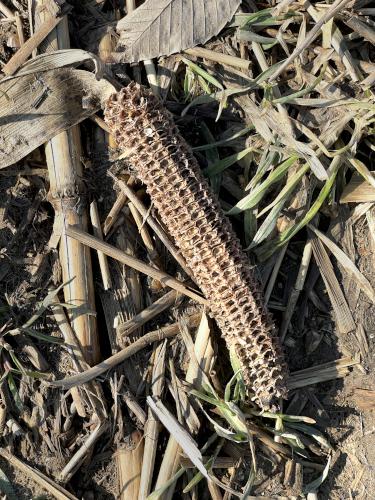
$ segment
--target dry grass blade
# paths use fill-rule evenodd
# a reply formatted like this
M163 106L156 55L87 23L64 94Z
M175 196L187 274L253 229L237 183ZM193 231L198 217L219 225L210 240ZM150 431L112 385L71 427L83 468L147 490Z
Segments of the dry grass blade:
M314 257L318 266L324 282L334 311L336 324L340 333L345 334L351 331L355 330L355 323L345 297L336 277L332 264L326 251L323 245L319 239L316 237L311 239L311 243Z
M102 277L103 286L105 290L111 289L112 285L109 267L107 258L102 252L98 252L98 257L100 269ZM96 201L92 201L90 205L90 217L93 230L95 236L100 239L103 239L103 235L101 227L99 214L97 205Z
M190 358L190 359L186 375L186 381L194 385L198 389L202 388L203 379L202 374L208 372L213 358L213 351L210 339L210 328L207 316L205 312L203 312L199 326L196 335L194 346L195 359Z
M360 74L358 70L357 66L348 48L344 38L337 26L332 25L332 33L330 39L330 43L334 50L336 51L346 68L353 81L358 81ZM318 22L322 15L310 2L309 0L305 0L305 5L306 5L308 14L313 18L315 22Z
M176 291L172 290L168 292L145 309L126 322L118 324L117 330L119 334L127 336L131 334L153 318L160 314L164 311L170 307L177 301L178 295Z
M175 418L163 404L160 400L155 401L149 396L147 398L147 402L153 411L157 416L176 441L179 444L186 455L194 464L202 475L206 478L208 478L208 473L203 463L201 454L195 442L188 433L179 423Z
M375 302L375 292L373 288L369 282L365 277L358 269L348 256L340 249L336 243L335 243L323 233L313 226L308 224L309 229L316 235L320 238L321 241L323 242L336 258L347 273L351 275L353 279L355 279L362 290L372 302Z
M163 488L173 477L176 473L180 464L180 454L181 450L180 446L172 435L170 435L167 446L165 450L162 462L159 471L155 487L155 492ZM162 495L163 500L171 500L173 496L174 492L174 485L170 485L166 492ZM154 500L161 498L155 496Z
M68 482L73 475L82 464L85 456L95 444L99 438L108 428L108 424L109 423L105 422L98 425L91 433L83 443L76 453L72 457L63 469L59 475L59 480L64 483Z
M164 285L168 286L204 305L208 302L201 296L187 288L184 284L169 275L150 266L137 259L131 255L121 251L97 238L96 238L77 228L70 226L65 229L66 235L93 249L100 251L124 264L129 266L159 281Z
M251 63L248 60L237 57L232 56L207 49L200 47L196 47L185 50L187 54L223 64L224 65L232 66L238 68L244 69L245 70L249 69Z
M375 187L365 180L358 174L353 174L352 178L345 187L342 194L340 199L340 203L358 203L375 202Z
M349 0L335 0L333 4L325 11L324 15L322 15L311 30L306 36L301 44L297 46L293 52L283 63L271 76L270 81L275 80L285 69L292 62L311 44L322 28L324 24L328 22L332 18L339 12L343 9L346 4L349 3Z

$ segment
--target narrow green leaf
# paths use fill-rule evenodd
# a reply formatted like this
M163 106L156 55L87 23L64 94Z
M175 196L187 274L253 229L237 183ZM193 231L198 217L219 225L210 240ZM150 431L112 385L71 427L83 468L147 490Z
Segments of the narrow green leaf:
M23 325L22 326L23 329L26 329L32 325L44 312L48 307L52 304L53 300L62 288L70 283L75 278L73 278L67 282L60 285L57 289L53 290L47 294L47 295L43 300L35 314Z
M301 168L296 171L288 180L284 187L273 201L266 207L258 213L258 218L265 214L266 212L270 210L282 200L287 199L293 191L304 175L308 172L309 168L309 164L304 164Z
M183 493L187 493L201 481L204 477L199 471L194 475L192 479L183 490ZM212 465L214 461L214 457L212 457L204 464L207 470L210 470L211 466Z
M313 493L317 491L317 490L325 480L327 478L331 462L331 456L329 456L326 466L323 471L321 475L316 479L311 482L304 487L304 493L308 494L309 493Z
M8 386L11 393L13 397L13 399L17 408L20 413L24 410L24 406L20 398L19 393L12 374L9 371L7 378Z
M238 33L237 38L239 41L254 42L262 44L271 45L279 44L279 41L275 38L267 37L259 35L249 30L247 30L241 29Z
M264 260L270 257L275 251L286 243L313 219L320 209L330 192L333 186L339 169L342 163L342 157L335 157L332 162L329 172L329 176L314 203L302 219L294 225L291 226L282 233L274 240L268 242L261 247L256 253L261 260Z
M157 490L156 490L149 495L146 499L147 500L159 500L163 495L169 488L171 486L179 479L186 470L186 469L182 467L167 481Z
M195 147L192 148L193 151L203 151L218 147L225 146L230 142L234 141L236 139L245 135L249 132L254 129L253 125L245 128L225 139L218 141Z
M275 227L280 214L284 206L286 199L284 198L279 201L273 208L261 225L258 230L249 246L247 250L254 248L267 238L272 232Z
M318 442L324 447L332 451L334 450L332 446L327 439L319 430L312 426L309 426L303 423L297 422L293 422L289 421L287 425L290 428L298 430L310 436Z
M283 162L274 169L263 183L259 184L247 195L234 206L228 213L230 215L236 214L248 209L255 207L261 200L271 185L279 181L287 172L290 167L298 160L298 156L292 156Z
M21 328L21 331L25 332L31 336L35 337L39 340L49 343L60 344L64 343L64 340L60 338L47 335L29 328Z
M208 164L213 164L219 162L220 158L217 148L213 146L213 148L206 150L205 154ZM217 194L219 193L222 179L222 174L211 176L210 180L211 186L214 192ZM215 142L214 136L212 134L210 130L203 120L200 126L203 135L206 141L213 143Z
M194 63L188 59L181 57L182 61L196 74L199 75L206 80L206 81L210 83L221 90L225 90L223 86L216 78L211 75L205 70L198 65Z
M311 85L294 93L274 99L273 97L272 102L274 104L285 104L296 98L298 98L312 92L315 88L322 80L324 76L325 72L327 68L327 63L325 63L322 67L320 73L316 79L315 79Z
M203 171L204 175L210 177L217 174L222 172L249 154L249 153L254 151L254 147L249 147L239 152L222 159L210 165L205 169Z

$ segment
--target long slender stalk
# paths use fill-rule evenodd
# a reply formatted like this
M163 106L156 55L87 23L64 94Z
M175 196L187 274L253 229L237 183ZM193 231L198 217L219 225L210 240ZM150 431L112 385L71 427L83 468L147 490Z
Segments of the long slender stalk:
M124 335L128 336L156 316L173 305L176 302L178 295L177 291L171 290L164 295L159 299L154 302L148 307L129 320L124 323L118 325L117 330L120 335Z
M105 254L135 269L140 272L148 275L175 290L178 291L204 305L207 303L206 299L196 293L188 288L181 282L171 276L148 265L137 259L129 254L122 251L106 243L101 240L90 235L80 229L70 226L65 228L65 234L70 237L90 247L103 252Z
M154 331L153 331L146 334L127 347L103 361L85 371L85 372L57 381L46 381L45 384L55 387L63 387L68 389L77 385L83 384L99 376L135 354L147 346L163 339L176 336L180 331L180 327L179 323L175 323ZM187 317L186 320L189 326L194 327L199 323L200 318L200 314L194 314Z
M49 174L50 186L49 198L55 209L55 217L59 219L62 226L73 224L86 231L88 218L83 180L83 169L80 161L81 151L79 128L76 126L57 135L46 144L46 155ZM94 289L90 254L90 250L79 242L62 234L60 242L60 258L64 282L68 283L64 288L65 301L73 306L70 310L70 319L74 330L81 345L85 359L88 363L93 364L98 361L100 353L95 317L92 313L95 309ZM67 18L65 16L47 39L47 52L70 47ZM47 21L50 15L44 0L36 0L35 20L31 20L36 29L45 21Z

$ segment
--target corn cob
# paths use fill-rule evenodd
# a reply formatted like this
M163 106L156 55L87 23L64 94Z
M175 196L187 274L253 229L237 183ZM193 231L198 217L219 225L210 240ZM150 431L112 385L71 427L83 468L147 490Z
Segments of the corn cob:
M263 409L273 408L279 397L286 398L286 380L288 372L281 347L272 321L265 308L261 288L251 267L229 222L202 175L198 164L189 146L179 133L171 115L151 92L135 83L131 84L113 96L106 102L105 119L119 147L131 151L131 162L139 179L143 182L163 222L168 229L193 273L196 281L209 302L211 315L215 318L229 349L233 348L240 362L245 382L251 399Z

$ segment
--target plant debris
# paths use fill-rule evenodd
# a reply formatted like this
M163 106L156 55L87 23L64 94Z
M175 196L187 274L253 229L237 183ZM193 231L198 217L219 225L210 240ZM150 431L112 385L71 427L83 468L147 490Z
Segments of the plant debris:
M374 10L370 1L297 2L142 0L101 1L0 0L0 493L7 498L111 499L244 498L336 499L367 498L375 488L372 465L375 459L374 406L375 273L374 138L375 111Z

